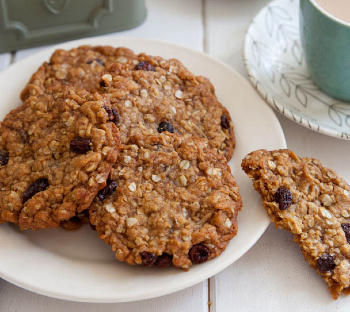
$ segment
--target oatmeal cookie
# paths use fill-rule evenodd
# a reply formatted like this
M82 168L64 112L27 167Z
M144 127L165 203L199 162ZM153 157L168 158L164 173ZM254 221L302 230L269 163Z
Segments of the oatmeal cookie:
M151 134L163 131L176 132L180 134L191 134L203 138L207 138L211 147L215 148L229 160L232 156L235 144L234 131L229 113L217 100L213 86L207 78L193 75L177 59L165 60L160 57L148 56L144 54L135 55L132 51L126 48L114 48L106 46L83 46L69 51L57 50L52 56L49 63L44 63L33 76L21 95L23 101L29 96L40 94L54 86L68 85L80 89L85 89L91 92L97 91L105 96L112 102L116 118L120 123L121 140L125 144L131 136L138 133Z
M49 87L62 86L66 85L84 89L90 91L94 91L99 88L100 78L106 66L117 62L126 64L134 61L137 57L132 51L126 48L113 48L109 46L81 46L68 51L60 49L56 50L52 55L49 62L45 62L32 76L29 82L21 94L21 100L24 101L30 96L36 96L45 92Z
M69 88L59 88L52 93L29 97L23 105L9 113L1 124L0 137L0 223L7 222L18 223L21 229L36 229L57 227L63 222L88 208L98 191L105 186L107 177L116 158L119 147L119 135L116 125L110 120L106 109L109 103L83 91L77 92Z
M269 216L276 227L282 228L294 234L294 241L299 244L305 258L309 263L326 281L335 300L341 293L350 294L350 187L345 180L333 171L322 166L318 159L300 158L289 150L279 150L273 151L259 150L247 155L242 163L242 168L253 181L254 188L261 194L263 204Z
M139 63L135 65L125 65L118 63L113 64L108 67L105 74L101 78L101 86L100 93L106 95L120 115L123 124L120 128L122 142L126 142L128 138L140 132L154 133L164 131L175 132L181 134L190 134L202 138L208 139L210 147L215 148L229 160L232 156L235 144L234 133L231 119L229 113L216 98L214 87L206 77L196 76L187 70L179 61L174 59L166 60L160 57L149 56L145 54L139 54L137 59Z
M171 265L188 270L193 263L201 263L218 256L237 233L237 215L242 205L238 187L223 156L218 154L215 149L209 148L206 140L187 135L182 137L177 134L165 133L131 137L129 143L123 146L118 156L118 160L111 173L107 185L98 195L89 209L91 223L95 225L100 237L111 246L118 259L133 265L164 267Z

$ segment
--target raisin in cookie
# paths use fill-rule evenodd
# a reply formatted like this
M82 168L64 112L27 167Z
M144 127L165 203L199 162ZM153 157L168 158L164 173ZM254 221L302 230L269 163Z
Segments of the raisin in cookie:
M91 223L96 226L99 236L111 245L118 259L133 265L164 267L171 265L188 270L193 263L201 263L218 256L237 233L237 215L242 205L238 187L223 156L217 154L216 150L208 147L207 141L187 135L182 137L168 132L160 134L133 137L121 150L116 164L111 172L107 186L100 192L89 209Z
M88 208L98 191L105 186L107 177L116 158L119 147L119 133L114 123L110 121L106 108L109 104L90 94L76 92L68 88L61 88L50 94L29 97L23 105L9 113L1 124L0 133L0 223L7 222L18 223L21 229L36 229L56 227L65 221Z
M89 218L89 214L88 209L83 210L85 211L79 212L78 212L72 217L68 220L60 223L60 227L67 231L75 231L81 228L84 224L88 224L90 223Z
M101 75L107 66L116 62L125 63L131 63L136 59L136 55L130 50L126 48L113 48L109 46L83 46L66 51L61 49L56 50L52 55L49 62L45 62L32 76L29 82L20 95L23 102L30 96L44 93L46 89L51 87L67 85L92 91L98 90Z
M333 171L322 166L318 159L300 158L289 150L278 150L274 151L258 150L246 156L242 163L242 168L253 181L254 188L261 194L263 204L272 221L277 227L282 228L294 234L294 239L300 246L305 258L309 263L326 281L335 300L341 293L350 294L350 186L338 175Z

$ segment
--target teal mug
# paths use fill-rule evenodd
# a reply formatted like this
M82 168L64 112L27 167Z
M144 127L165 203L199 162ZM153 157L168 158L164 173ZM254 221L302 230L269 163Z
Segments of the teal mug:
M300 0L300 32L302 45L305 55L306 63L312 78L316 85L326 93L335 98L347 101L350 101L350 24L343 21L333 16L321 8L315 0Z

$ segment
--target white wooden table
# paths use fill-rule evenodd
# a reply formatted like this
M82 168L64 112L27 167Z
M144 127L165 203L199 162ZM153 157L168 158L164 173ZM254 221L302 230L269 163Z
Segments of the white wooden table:
M155 299L132 303L112 304L98 304L78 303L49 298L19 288L0 279L0 312L76 311L80 312L99 311L129 312L134 311L150 312L165 311L170 312L181 311L210 312L246 311L350 311L350 297L333 301L324 282L306 263L297 245L293 243L291 235L270 225L266 232L251 250L227 269L209 280L183 291ZM130 36L160 39L176 43L205 52L227 63L246 77L244 66L242 60L242 49L245 32L254 15L270 1L264 0L147 0L148 18L144 24L135 29L115 34L111 36ZM338 171L350 182L350 167L348 163L350 152L350 142L335 139L308 130L277 114L283 128L289 148L303 156L316 157L326 165ZM0 55L0 70L43 48L36 48ZM1 257L7 256L0 253Z

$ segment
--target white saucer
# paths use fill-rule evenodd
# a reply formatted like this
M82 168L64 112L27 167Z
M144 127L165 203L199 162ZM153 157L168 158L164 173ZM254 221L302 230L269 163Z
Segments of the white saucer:
M299 0L275 0L262 9L254 19L247 32L244 47L244 61L251 83L266 102L288 118L306 127L330 136L350 140L350 104L331 98L314 85L309 75L301 46L299 32Z

